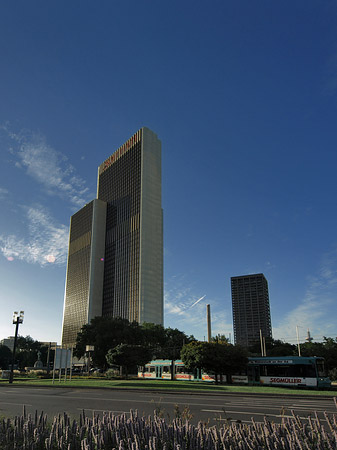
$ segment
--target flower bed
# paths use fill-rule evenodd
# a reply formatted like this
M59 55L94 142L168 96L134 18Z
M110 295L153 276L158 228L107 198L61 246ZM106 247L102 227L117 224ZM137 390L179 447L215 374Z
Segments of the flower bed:
M113 450L216 450L221 449L240 450L285 449L290 450L329 449L333 450L337 448L337 415L325 415L326 422L323 424L316 415L303 422L294 412L292 418L284 418L281 424L270 423L265 417L263 424L257 424L252 420L251 424L229 423L219 427L214 426L210 427L200 422L197 427L179 418L169 422L155 414L153 418L149 417L141 417L135 412L131 411L130 416L125 414L117 415L110 413L104 413L102 417L97 416L87 417L83 412L80 416L79 421L71 420L65 412L55 417L50 425L45 414L27 415L24 409L23 415L10 419L1 419L0 424L0 450L36 450L43 449L52 450L56 449L77 450Z

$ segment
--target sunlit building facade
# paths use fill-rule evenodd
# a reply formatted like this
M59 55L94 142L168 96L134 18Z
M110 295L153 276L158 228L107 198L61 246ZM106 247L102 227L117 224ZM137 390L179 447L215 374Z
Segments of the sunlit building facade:
M163 216L161 202L161 144L155 133L146 128L142 128L100 165L98 169L97 198L73 216L71 224L62 339L63 345L74 345L78 331L95 316L121 317L133 321L163 324ZM94 206L100 210L99 219L93 214ZM95 231L92 227L96 223Z
M235 343L247 347L254 345L260 342L260 335L264 338L272 338L272 333L270 309L268 283L264 275L262 273L256 274L231 277L232 306L233 316L234 339Z

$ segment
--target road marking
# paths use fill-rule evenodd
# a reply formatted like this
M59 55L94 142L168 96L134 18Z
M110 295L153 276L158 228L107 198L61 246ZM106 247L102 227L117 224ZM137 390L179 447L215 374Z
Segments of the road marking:
M291 407L294 408L303 408L303 407L316 409L317 408L326 408L331 409L332 406L334 406L332 402L331 404L327 405L328 404L314 404L316 405L310 404L292 404Z
M332 410L330 411L326 409L313 408L309 408L301 407L298 406L294 408L286 408L289 409L297 409L293 411L296 413L296 411L307 411L312 413L317 412L317 413L322 412L320 413L327 412L333 413L334 411Z
M200 411L205 412L224 413L239 414L256 416L256 415L268 417L270 416L277 417L283 417L287 418L287 417L291 418L294 416L290 415L290 416L285 415L269 414L254 412L235 411L225 410L227 411L215 410L205 410L203 409ZM307 419L307 417L298 417L301 419ZM225 418L223 419L219 419L222 420L228 420Z
M23 403L19 403L5 402L1 401L0 404L0 408L1 406L1 405L5 405L5 404L9 405L22 406L20 407L27 406L34 406L32 405Z
M83 411L83 410L88 411L98 412L98 411L111 413L115 413L130 414L130 411L125 411L113 410L99 409L81 408L77 408L78 410Z
M222 421L239 422L237 421L244 423L252 424L252 420L231 419L223 418L213 418L214 421ZM253 421L257 424L264 424L264 422L255 421L255 420ZM300 417L300 419L307 420L309 419L306 417ZM321 422L328 422L324 419L320 419ZM287 416L280 416L283 417L287 418ZM291 415L290 418L292 417ZM276 417L278 417L277 415Z
M232 419L234 420L230 420L231 422L240 423L246 423L251 425L252 423L252 421L250 420ZM217 418L213 418L213 420L217 422L218 421L225 421L228 419ZM265 423L262 421L255 421L254 420L255 424L262 425Z
M220 413L224 413L224 411L222 410L214 410L202 409L199 411L205 412L209 412Z

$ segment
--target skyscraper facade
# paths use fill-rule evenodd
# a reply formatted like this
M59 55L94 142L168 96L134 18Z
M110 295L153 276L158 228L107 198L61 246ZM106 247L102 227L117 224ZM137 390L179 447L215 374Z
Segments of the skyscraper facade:
M263 338L272 338L272 333L269 298L268 283L264 275L261 273L259 274L247 275L232 277L231 281L232 303L233 317L234 339L235 343L247 347L255 344L260 341L260 329Z
M67 345L74 345L76 337L82 326L96 316L122 317L132 321L163 324L163 219L161 203L161 144L155 133L144 127L136 133L98 167L97 199L87 205L72 217L71 224L64 311L62 344Z

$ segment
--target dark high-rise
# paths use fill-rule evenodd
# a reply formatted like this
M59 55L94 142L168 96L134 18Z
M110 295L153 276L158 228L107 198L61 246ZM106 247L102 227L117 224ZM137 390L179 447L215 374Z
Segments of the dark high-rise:
M268 284L264 274L254 274L252 275L247 275L232 277L231 281L232 303L233 317L234 339L235 343L247 347L255 344L260 341L260 329L263 337L268 338L272 337L271 319L270 312Z
M161 203L161 143L153 132L146 128L142 128L100 165L98 169L97 199L87 205L73 216L71 222L65 299L62 344L73 345L82 326L96 316L122 317L132 321L163 324L163 223Z

